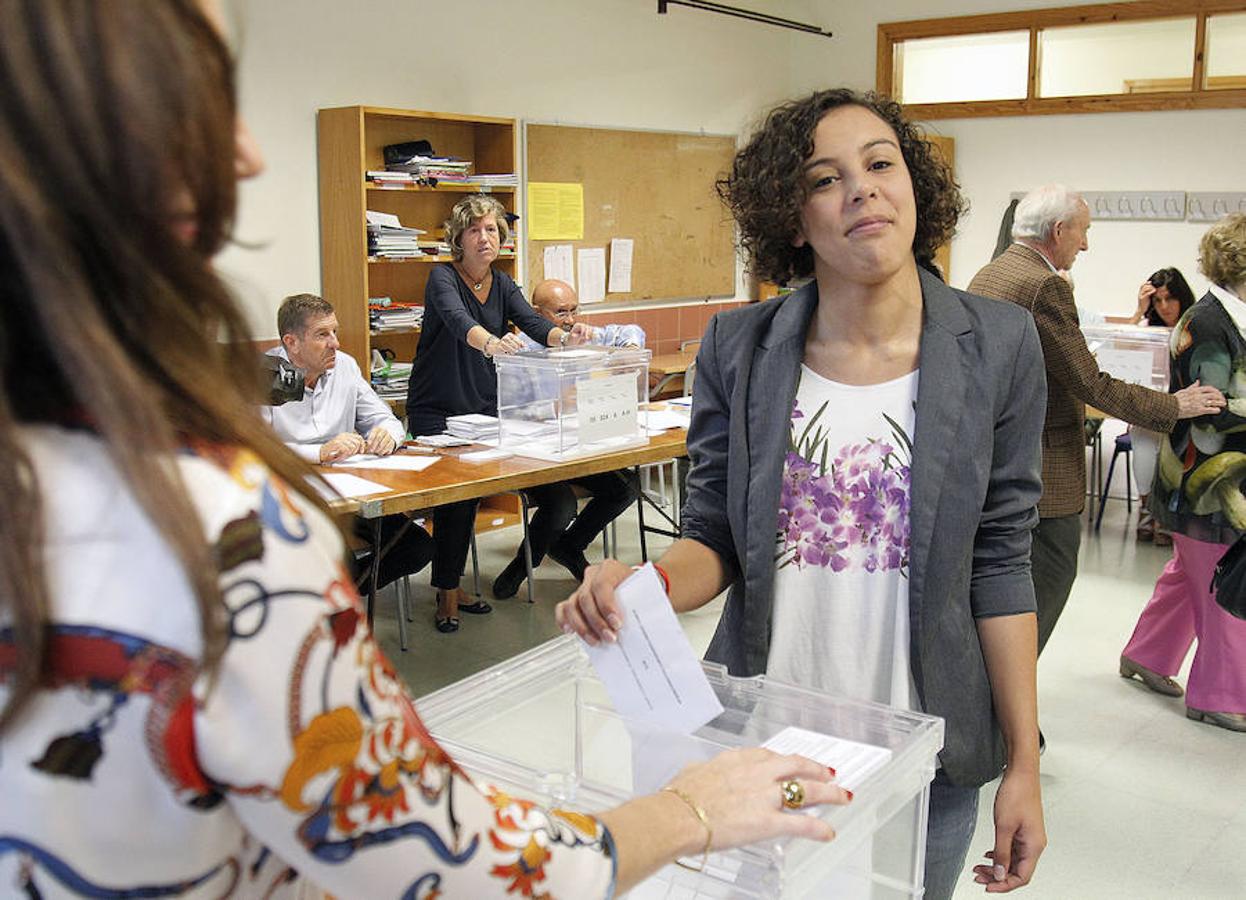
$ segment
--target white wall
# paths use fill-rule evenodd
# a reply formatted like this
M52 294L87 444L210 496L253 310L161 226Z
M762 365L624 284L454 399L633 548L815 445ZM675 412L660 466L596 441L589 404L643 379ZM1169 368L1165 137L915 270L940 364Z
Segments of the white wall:
M1026 190L1056 180L1084 190L1246 190L1246 172L1240 151L1246 144L1246 116L1239 110L1212 110L940 121L938 131L956 138L957 173L973 207L952 247L952 282L963 287L990 255L1010 192ZM1093 221L1089 236L1089 251L1080 255L1073 269L1078 305L1109 313L1129 314L1135 308L1138 285L1154 270L1171 264L1181 269L1199 297L1207 283L1197 271L1197 243L1207 224L1186 222Z
M755 7L832 29L832 40L676 7L660 18L650 0L483 0L468 5L440 4L447 26L416 12L426 5L370 0L238 0L241 107L267 156L268 172L243 188L238 237L262 249L226 251L220 267L238 285L257 337L273 336L275 306L286 293L320 288L314 111L358 103L628 127L746 133L769 104L811 89L842 84L865 90L874 86L876 29L880 22L1050 6L1052 0L766 0L750 0ZM990 255L1008 195L1056 179L1085 190L1246 190L1240 147L1246 146L1246 117L1241 110L939 120L931 128L957 139L957 172L972 206L953 245L951 281L963 287ZM1104 311L1128 312L1141 279L1162 265L1178 265L1199 291L1194 251L1203 226L1184 223L1098 222L1091 228L1091 250L1074 267L1079 304Z
M257 337L275 336L275 309L283 295L320 287L315 118L317 108L361 104L616 126L736 133L761 109L791 93L795 42L815 39L718 15L677 8L660 17L652 0L479 0L469 4L394 3L374 0L236 0L241 108L267 157L268 171L242 188L238 239L263 245L260 250L230 249L221 257L220 268L238 288ZM804 11L798 0L768 4L775 14L797 17Z
M956 138L956 173L972 206L952 247L951 282L962 288L989 259L1009 194L1059 180L1081 190L1246 190L1246 168L1241 159L1246 143L1246 113L1237 109L1217 110L940 120L930 123L930 130ZM1135 307L1138 284L1155 269L1171 264L1181 268L1198 295L1207 285L1196 269L1196 244L1206 225L1181 222L1097 222L1091 226L1089 252L1081 255L1073 269L1078 305L1106 312L1129 313ZM795 80L803 87L816 87L837 80L860 89L874 86L876 33L878 23L1053 6L1051 0L875 0L869 4L811 0L813 15L822 17L837 37L825 45L806 42L797 47L804 60Z

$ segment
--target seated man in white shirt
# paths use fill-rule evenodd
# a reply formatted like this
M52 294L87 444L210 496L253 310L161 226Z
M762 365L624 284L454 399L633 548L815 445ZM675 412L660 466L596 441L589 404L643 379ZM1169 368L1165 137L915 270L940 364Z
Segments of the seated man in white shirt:
M332 306L321 298L307 293L286 297L278 311L278 328L282 344L268 353L285 359L304 374L305 386L303 400L260 409L263 416L292 450L312 463L330 463L360 453L391 455L405 437L405 429L363 376L354 358L338 350L338 322ZM426 531L401 514L382 518L380 544L383 549L378 575L378 587L420 570L431 560L432 540ZM356 534L370 542L374 536L368 524L356 519ZM362 563L356 567L356 579L367 569Z
M581 581L588 563L585 550L604 528L636 500L640 489L635 474L627 469L542 486L526 493L539 510L528 527L534 569L547 554ZM540 283L532 293L532 303L539 313L563 330L581 336L585 343L613 347L644 348L645 333L636 325L591 326L576 322L579 304L575 290L563 281L547 280ZM493 594L501 599L514 596L526 576L522 545L513 559L493 583ZM577 516L573 485L587 492L593 497ZM527 349L539 349L539 345L520 334Z

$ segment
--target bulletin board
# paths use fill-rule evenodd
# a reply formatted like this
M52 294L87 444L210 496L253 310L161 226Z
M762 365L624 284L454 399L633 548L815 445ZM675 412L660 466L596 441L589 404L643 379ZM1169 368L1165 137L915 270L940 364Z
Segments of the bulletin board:
M736 263L733 222L727 209L717 198L714 181L729 171L736 149L735 136L629 130L531 123L526 125L526 182L580 183L583 187L584 225L582 240L528 240L526 247L528 289L544 278L544 246L569 243L577 248L609 247L612 237L634 240L631 293L606 293L605 303L734 296Z

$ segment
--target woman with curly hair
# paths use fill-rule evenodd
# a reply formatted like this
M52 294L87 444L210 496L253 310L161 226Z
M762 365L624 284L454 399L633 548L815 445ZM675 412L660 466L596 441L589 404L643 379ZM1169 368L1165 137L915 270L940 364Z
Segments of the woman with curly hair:
M976 880L995 893L1027 884L1046 842L1040 798L1035 684L1036 626L1028 557L1040 488L1040 438L1046 397L1042 354L1033 322L1021 310L951 289L925 269L936 247L950 238L964 203L946 165L889 99L830 89L772 110L718 187L735 216L754 275L779 282L813 277L786 297L720 314L710 323L701 345L688 446L691 464L680 538L659 561L675 610L690 611L731 589L708 655L738 675L762 674L854 697L925 711L946 719L946 738L930 799L925 879L927 897L951 897L974 830L979 787L1004 772L995 800L995 840L989 863L975 867ZM592 643L614 640L622 622L613 592L628 568L608 560L558 609L559 622Z

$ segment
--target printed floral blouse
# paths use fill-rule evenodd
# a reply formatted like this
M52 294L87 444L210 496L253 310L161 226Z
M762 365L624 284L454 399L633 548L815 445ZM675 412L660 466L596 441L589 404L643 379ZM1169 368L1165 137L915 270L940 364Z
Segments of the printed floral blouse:
M178 467L216 555L229 641L215 677L199 673L200 636L196 606L182 567L132 498L95 437L52 427L30 427L21 434L44 494L48 577L53 603L46 682L29 707L0 739L0 895L118 897L308 896L322 889L340 897L603 897L613 892L614 868L610 835L592 816L541 807L478 782L454 764L425 729L395 671L372 640L357 596L342 565L342 544L334 527L245 451L204 447L180 456ZM6 700L15 657L12 631L0 620L0 702Z

